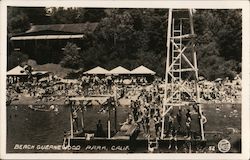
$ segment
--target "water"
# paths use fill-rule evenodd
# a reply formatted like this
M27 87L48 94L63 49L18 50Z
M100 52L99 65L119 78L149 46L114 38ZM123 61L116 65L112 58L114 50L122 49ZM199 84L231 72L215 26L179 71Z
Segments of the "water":
M67 106L59 106L58 113L51 111L47 112L35 111L25 106L18 105L20 106L7 106L7 153L20 152L37 152L33 150L23 150L15 149L16 144L20 144L41 145L61 145L63 140L64 135L64 131L70 130L69 116L69 112ZM219 131L225 133L228 131L227 127L231 127L235 129L240 132L241 130L241 106L239 105L234 108L230 105L222 105L220 111L216 110L216 105L207 105L203 106L203 110L208 120L206 126L206 130L211 131ZM84 115L84 121L86 130L95 130L98 119L102 120L103 127L106 133L107 127L108 113L98 113L100 107L95 106L88 108ZM121 123L125 121L129 108L127 107L119 107L117 110L117 120L118 118L117 126ZM114 114L112 111L111 115L112 119L111 120L111 129L114 130ZM43 152L56 152L58 151L53 151L47 150ZM236 145L236 152L239 150ZM238 137L242 134L238 133Z

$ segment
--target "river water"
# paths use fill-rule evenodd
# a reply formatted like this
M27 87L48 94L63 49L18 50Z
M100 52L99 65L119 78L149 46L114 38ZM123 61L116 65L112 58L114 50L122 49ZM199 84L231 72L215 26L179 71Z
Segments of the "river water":
M49 150L51 149L43 150L39 150L30 149L29 146L24 147L24 145L32 145L36 147L39 145L61 145L63 141L64 131L70 130L69 117L69 112L67 106L59 106L58 112L51 111L47 112L35 111L26 106L21 105L17 106L7 106L7 153L15 153L52 152L65 152L61 150ZM228 128L232 128L239 132L237 135L240 137L241 125L241 105L237 105L236 107L232 107L232 105L228 104L222 105L207 105L203 106L203 110L208 120L206 127L206 131L218 131L224 133L228 131ZM84 115L84 122L86 130L95 130L98 119L102 120L104 130L106 131L107 127L108 114L103 112L99 113L100 107L96 106L87 108ZM125 120L129 111L129 107L119 107L117 110L117 125ZM114 128L114 112L111 115L111 121L112 131ZM239 152L240 149L236 147L232 152ZM216 110L216 106L218 106L221 108Z

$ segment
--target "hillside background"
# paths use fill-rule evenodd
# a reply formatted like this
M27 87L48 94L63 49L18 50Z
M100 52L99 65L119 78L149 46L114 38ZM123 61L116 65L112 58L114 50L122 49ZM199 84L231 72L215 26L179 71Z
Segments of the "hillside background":
M129 69L133 69L140 65L144 65L157 72L158 75L163 77L165 73L166 47L166 38L168 9L118 9L62 8L48 8L38 7L34 8L16 7L8 7L8 43L10 37L19 33L22 33L29 29L31 25L48 24L63 24L92 22L99 23L94 32L88 35L89 39L87 47L78 51L73 43L65 46L66 50L58 57L60 66L68 68L87 70L99 65L107 69L111 69L120 65ZM204 10L196 10L194 17L195 33L197 34L196 47L198 61L199 75L203 76L209 80L228 77L231 79L241 72L242 44L242 14L241 10L231 9L229 10L208 9ZM29 59L28 54L15 51L8 44L8 70Z

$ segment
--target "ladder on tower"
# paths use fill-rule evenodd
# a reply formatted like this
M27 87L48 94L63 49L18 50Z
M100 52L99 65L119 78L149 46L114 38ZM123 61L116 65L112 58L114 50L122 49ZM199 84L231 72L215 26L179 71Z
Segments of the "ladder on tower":
M171 93L173 97L173 102L180 102L181 100L181 93L178 89L176 93L176 90L177 84L181 83L181 60L180 51L182 48L182 21L180 18L179 23L174 23L177 21L174 19L173 18L172 29L173 27L172 34L174 42L173 44L172 42L172 60L173 66L171 71L173 76L173 77L171 80ZM174 45L175 43L176 45L176 46Z
M162 124L161 139L163 139L165 134L165 123L165 117L169 111L173 109L173 107L180 107L187 105L187 100L190 105L195 103L198 107L198 114L201 115L202 113L200 103L199 105L200 99L199 101L200 96L198 82L198 71L194 40L195 37L193 23L193 13L191 9L169 9L168 21L167 42L167 54L166 67L165 84L165 88L162 113ZM203 125L200 119L200 136L203 141L204 139L204 134ZM190 81L194 81L193 86L190 87Z

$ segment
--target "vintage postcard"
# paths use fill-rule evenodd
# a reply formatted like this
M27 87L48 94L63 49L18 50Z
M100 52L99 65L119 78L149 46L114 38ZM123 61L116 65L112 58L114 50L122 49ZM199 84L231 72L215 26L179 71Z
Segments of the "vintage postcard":
M59 159L131 159L235 159L248 159L250 151L249 146L249 34L249 1L212 1L208 2L190 1L167 1L50 1L41 2L33 1L2 1L1 6L1 59L2 63L1 76L1 159Z

